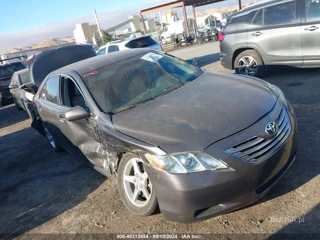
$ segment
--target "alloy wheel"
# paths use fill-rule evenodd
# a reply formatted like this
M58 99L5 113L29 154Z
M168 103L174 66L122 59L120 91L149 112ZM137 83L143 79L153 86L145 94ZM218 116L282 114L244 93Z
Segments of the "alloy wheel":
M125 192L128 198L132 204L138 207L142 207L146 206L150 199L152 194L152 185L147 173L144 169L143 164L141 160L137 158L132 158L126 165L124 169L123 183Z
M258 70L258 66L256 61L253 57L249 56L245 56L241 58L240 59L238 62L238 70L240 74L247 75L255 75Z

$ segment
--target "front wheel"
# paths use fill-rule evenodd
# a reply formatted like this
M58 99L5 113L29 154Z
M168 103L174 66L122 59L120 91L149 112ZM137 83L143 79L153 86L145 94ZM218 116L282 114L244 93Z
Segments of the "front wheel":
M151 181L144 167L142 160L137 156L133 154L125 154L121 160L119 165L118 174L118 182L119 192L122 200L127 209L133 213L140 216L148 216L153 214L157 208L158 204L155 194L153 190Z
M247 50L242 52L236 57L234 62L234 66L236 73L244 75L247 75L255 77L263 77L265 68L263 61L261 57L257 51L253 50Z

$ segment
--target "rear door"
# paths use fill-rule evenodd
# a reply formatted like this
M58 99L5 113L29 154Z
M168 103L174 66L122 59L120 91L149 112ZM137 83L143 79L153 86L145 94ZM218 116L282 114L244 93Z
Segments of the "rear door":
M10 88L10 93L11 93L13 97L15 102L21 107L22 107L21 102L20 94L19 89L20 84L19 83L19 78L18 74L14 73L11 79Z
M270 5L259 10L252 22L249 26L247 34L248 47L257 48L262 56L265 64L272 65L291 65L301 67L302 65L302 53L301 34L299 12L299 8L298 8L295 0L283 1Z
M320 67L320 0L301 0L302 4L301 8L304 9L304 14L302 20L301 28L302 36L303 62L304 67Z
M47 79L39 93L39 98L35 99L36 108L43 122L57 141L61 144L60 140L61 138L61 133L58 127L60 121L59 118L60 107L61 109L59 98L59 84L60 80L59 75L54 75Z

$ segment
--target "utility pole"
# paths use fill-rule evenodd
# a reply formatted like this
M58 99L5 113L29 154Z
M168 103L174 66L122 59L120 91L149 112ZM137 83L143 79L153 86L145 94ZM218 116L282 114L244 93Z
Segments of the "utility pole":
M97 26L100 37L100 39L103 46L104 44L104 42L102 32L98 18L97 14L95 9L94 8L94 13Z
M242 5L241 0L238 0L239 6L239 12L242 8Z

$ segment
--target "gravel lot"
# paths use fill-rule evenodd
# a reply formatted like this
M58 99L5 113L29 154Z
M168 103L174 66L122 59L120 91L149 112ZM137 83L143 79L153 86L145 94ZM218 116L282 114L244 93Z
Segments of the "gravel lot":
M316 150L320 145L320 74L319 69L272 68L268 70L265 80L277 85L283 90L286 96L293 105L297 114L299 129L299 146L296 161L288 172L278 184L263 198L255 204L244 209L205 221L193 224L180 224L167 221L159 214L148 217L138 217L131 214L124 207L119 196L116 183L106 178L65 152L56 153L51 150L46 140L30 127L30 121L26 113L17 111L13 104L0 109L0 239L11 239L16 236L22 239L56 237L60 234L68 234L59 237L89 237L89 235L74 235L78 234L121 233L136 233L201 234L201 237L212 237L213 233L215 237L236 238L241 237L246 238L265 238L274 234L291 234L282 237L291 237L295 234L303 234L304 239L315 237L320 238L320 163L320 153ZM207 43L177 50L170 53L186 59L196 57L199 64L206 69L230 74L234 73L224 69L219 62L219 43ZM105 237L109 235L97 235Z

